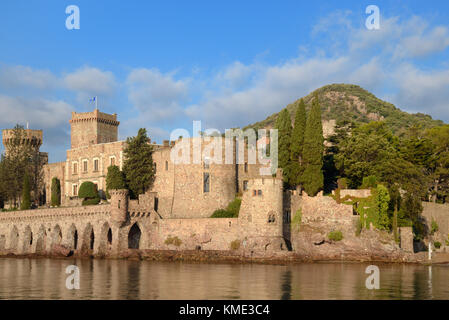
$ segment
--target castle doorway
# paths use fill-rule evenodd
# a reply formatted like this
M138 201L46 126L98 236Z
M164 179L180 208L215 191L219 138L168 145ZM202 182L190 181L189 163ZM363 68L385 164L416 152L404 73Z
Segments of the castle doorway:
M131 249L139 249L140 244L141 232L141 231L137 223L134 223L129 232L128 237L128 248Z

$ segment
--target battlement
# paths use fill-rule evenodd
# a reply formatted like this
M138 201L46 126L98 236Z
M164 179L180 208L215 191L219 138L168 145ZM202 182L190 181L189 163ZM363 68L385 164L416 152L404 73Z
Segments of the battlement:
M89 112L81 113L72 112L72 117L70 121L68 121L72 124L73 123L88 121L93 121L100 122L116 126L119 126L120 122L118 121L117 120L117 114L108 114L100 112L97 108L93 112Z
M43 130L38 130L24 129L24 134L20 139L19 144L25 146L31 146L39 150L39 149L43 142ZM18 143L14 140L16 139L14 129L6 129L2 131L2 141L7 154L9 149L9 147L14 143Z

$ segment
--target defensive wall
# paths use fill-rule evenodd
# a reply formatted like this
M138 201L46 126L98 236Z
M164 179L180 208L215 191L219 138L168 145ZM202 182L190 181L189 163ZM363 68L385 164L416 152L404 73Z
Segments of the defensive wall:
M241 210L238 218L201 218L191 219L163 218L155 209L157 193L150 192L140 196L138 200L129 200L128 190L112 190L110 203L102 205L43 209L0 213L0 253L5 254L26 254L49 255L62 250L66 254L104 256L117 256L130 249L177 250L239 250L245 252L273 252L287 249L282 232L282 177L272 177L265 179L256 179L250 181L248 190L243 193Z

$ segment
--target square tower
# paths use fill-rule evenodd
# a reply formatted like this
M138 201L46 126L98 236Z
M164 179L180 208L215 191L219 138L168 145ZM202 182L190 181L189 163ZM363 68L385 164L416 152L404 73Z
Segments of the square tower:
M92 112L80 113L72 112L72 117L70 121L71 127L71 149L74 149L91 145L103 143L116 142L118 139L118 127L120 123L117 119L117 114L108 114L100 112L97 108Z

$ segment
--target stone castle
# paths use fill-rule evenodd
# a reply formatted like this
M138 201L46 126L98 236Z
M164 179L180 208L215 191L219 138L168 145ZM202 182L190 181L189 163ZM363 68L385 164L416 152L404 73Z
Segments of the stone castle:
M185 138L174 141L165 141L161 144L152 143L155 178L151 188L136 200L129 199L128 190L110 190L111 199L98 205L82 206L78 194L79 186L87 180L96 184L100 193L106 191L106 179L108 167L114 165L123 168L126 141L118 141L119 122L116 116L96 111L84 113L72 113L71 126L71 149L67 150L67 159L62 162L47 164L43 168L46 205L36 210L5 212L0 213L0 255L11 254L29 254L46 255L58 252L64 255L80 255L120 257L136 248L139 252L156 251L233 252L243 257L264 256L290 257L299 256L304 260L349 259L360 260L417 261L413 251L413 236L411 228L401 228L399 246L390 234L376 230L367 230L357 235L357 223L360 218L351 205L339 203L331 197L321 193L312 198L297 190L284 190L282 172L279 168L274 175L260 175L261 163L250 164L248 154L244 152L243 163L237 160L237 142L233 140L232 156L235 162L229 164L225 161L219 164L202 155L205 150L210 148L211 140L204 137ZM190 141L190 147L201 145L201 158L187 163L174 163L169 156L182 141ZM216 209L224 209L237 195L241 197L241 206L238 218L210 218ZM62 206L57 208L50 208L51 180L56 177L61 181ZM42 131L27 131L28 140L23 143L34 143L37 149L42 143ZM342 195L352 195L361 198L370 196L370 190L339 190ZM345 240L337 243L329 238L329 232L342 231ZM218 157L223 157L226 153L222 142ZM3 140L7 151L8 137L4 130ZM291 222L293 216L300 221ZM438 210L448 212L446 207ZM190 152L190 159L196 156Z
M284 238L283 182L280 170L275 176L259 176L260 164L217 164L205 158L196 163L176 164L170 160L170 154L179 141L165 141L161 144L153 143L153 161L156 169L154 182L151 188L137 200L130 200L127 190L112 190L110 202L94 206L83 206L77 196L80 185L87 180L96 184L100 193L106 190L107 167L117 165L121 170L124 162L123 153L127 141L118 141L118 126L117 115L104 114L97 109L87 113L72 113L71 126L71 149L67 151L67 161L44 165L44 177L47 208L25 211L5 212L0 215L0 251L19 253L47 253L60 246L79 252L104 255L109 254L115 255L126 249L165 249L226 250L243 248L253 251L278 251L287 250L287 244ZM225 208L237 195L241 193L242 201L239 218L209 218L215 210ZM62 207L49 209L51 194L51 180L56 177L61 181ZM201 150L208 148L207 138L190 138L192 145L202 139ZM39 137L42 142L41 130Z

